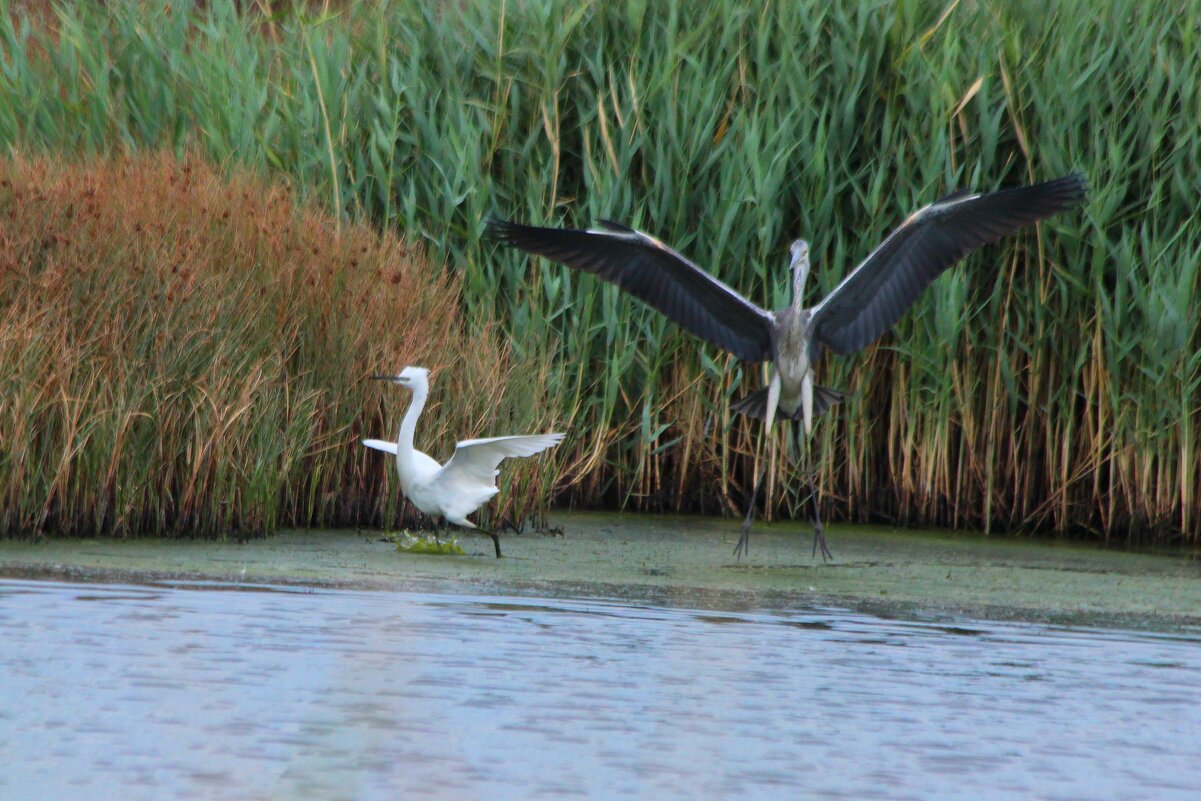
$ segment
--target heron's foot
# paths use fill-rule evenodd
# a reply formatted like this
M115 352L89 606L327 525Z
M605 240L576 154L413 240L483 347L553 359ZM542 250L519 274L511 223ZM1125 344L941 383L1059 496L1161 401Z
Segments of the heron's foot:
M732 554L739 560L749 554L749 536L751 528L751 521L748 519L743 522L741 529L741 536Z
M824 528L819 520L815 519L814 524L814 538L812 555L815 559L819 546L823 559L823 563L826 563L833 558L831 552L828 547L824 533Z

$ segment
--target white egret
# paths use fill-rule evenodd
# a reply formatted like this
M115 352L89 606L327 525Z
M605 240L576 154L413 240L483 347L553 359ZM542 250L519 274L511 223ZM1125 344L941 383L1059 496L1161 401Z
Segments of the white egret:
M771 362L773 369L768 386L730 405L733 410L765 421L768 433L777 414L802 422L806 436L810 433L813 418L840 401L843 393L814 384L813 369L824 347L842 356L857 352L886 332L934 279L973 250L1082 202L1087 189L1083 176L1076 174L1046 182L988 193L956 192L928 205L908 217L821 301L806 309L803 294L810 267L808 244L798 239L790 247L790 263L793 275L791 304L773 311L761 308L653 236L603 220L600 229L587 230L535 227L494 219L488 222L488 234L497 241L595 275L632 294L699 338L748 362ZM751 520L760 482L757 476L736 553L739 558L747 552ZM815 517L814 553L820 544L824 558L829 556L812 485L812 470L806 469Z
M499 492L495 480L499 472L498 465L505 458L531 456L559 444L565 435L560 433L506 436L460 441L449 461L444 465L414 447L415 426L429 396L429 371L424 367L407 366L396 376L374 375L371 379L389 381L411 390L412 398L400 425L397 442L369 439L362 440L366 447L395 455L401 490L414 506L437 521L441 519L464 528L481 532L492 539L497 559L501 557L499 539L495 532L479 528L466 518Z

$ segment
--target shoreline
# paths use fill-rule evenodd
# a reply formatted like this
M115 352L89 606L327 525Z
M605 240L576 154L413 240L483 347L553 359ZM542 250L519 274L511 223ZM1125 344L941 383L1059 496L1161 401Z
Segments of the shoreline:
M810 558L812 528L799 521L757 525L752 533L750 557L737 563L731 554L740 523L731 519L662 515L571 512L551 515L550 523L564 531L563 537L533 533L501 535L505 558L495 560L488 538L459 536L467 556L436 556L399 553L378 530L287 531L245 543L177 540L54 540L39 542L0 542L0 577L252 589L272 587L582 598L719 610L846 607L882 616L960 617L1045 623L1170 630L1201 626L1201 561L1187 554L1167 555L1108 550L1095 545L984 536L976 533L903 530L884 526L832 526L826 530L835 559L826 565Z

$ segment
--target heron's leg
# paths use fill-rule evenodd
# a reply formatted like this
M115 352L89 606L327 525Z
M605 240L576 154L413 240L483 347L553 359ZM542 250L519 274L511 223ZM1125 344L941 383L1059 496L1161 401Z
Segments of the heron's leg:
M741 529L741 535L733 553L738 560L749 553L749 535L751 528L757 499L765 468L755 476L752 492L747 507L747 511Z
M812 504L814 528L814 539L812 555L815 557L820 546L824 563L833 557L828 547L820 517L820 507L814 480L814 469L811 456L812 435L806 437L803 447L804 469L808 489ZM798 439L804 436L803 428L798 427Z
M733 553L738 561L749 553L749 536L753 521L755 508L759 491L766 476L768 466L766 462L762 460L762 453L760 449L763 441L762 438L756 448L756 461L762 461L762 465L754 477L752 492L747 507L747 511L741 529L741 535L738 543ZM770 429L765 426L764 438L770 438Z

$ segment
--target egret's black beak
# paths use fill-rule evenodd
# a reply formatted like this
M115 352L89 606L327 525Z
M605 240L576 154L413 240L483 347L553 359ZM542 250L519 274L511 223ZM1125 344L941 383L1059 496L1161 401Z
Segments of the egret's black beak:
M391 381L395 380L396 376L386 375L371 375L369 378L372 380L376 380Z

